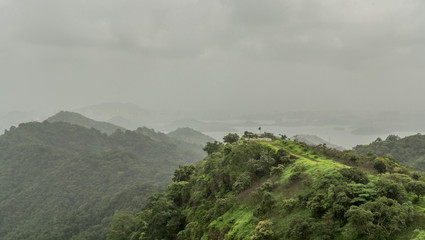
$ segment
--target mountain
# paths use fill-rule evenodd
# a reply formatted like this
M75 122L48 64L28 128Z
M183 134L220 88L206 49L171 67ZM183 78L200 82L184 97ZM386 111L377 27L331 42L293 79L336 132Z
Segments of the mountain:
M366 154L371 153L380 156L391 156L405 165L409 165L413 167L418 170L425 171L425 135L418 134L414 135L401 138L395 135L390 135L384 140L378 138L373 142L367 145L358 145L352 149L357 153Z
M200 132L190 128L186 127L187 128L179 128L167 134L167 135L171 137L182 141L188 143L192 144L196 144L204 146L207 142L212 142L216 141L216 140Z
M203 132L236 132L238 131L229 124L217 122L208 122L192 119L180 119L182 120L178 120L174 121L168 125L168 129L184 128L187 127Z
M342 151L346 149L342 147L331 143L315 135L296 135L291 139L298 141L306 143L308 145L316 146L322 144L326 144L327 147L336 149Z
M225 145L216 143L214 151L200 163L195 165L181 166L174 174L173 181L166 192L151 195L147 204L136 216L122 211L115 214L108 239L178 239L233 239L270 240L285 239L293 240L316 239L337 239L358 240L380 239L385 240L420 239L425 233L422 229L425 216L423 212L425 189L425 173L411 171L391 158L359 155L350 151L340 151L322 146L309 146L305 143L286 140L274 141L243 141Z
M62 111L50 117L45 121L52 122L66 122L68 123L77 125L88 128L93 128L98 130L104 133L111 134L117 130L125 131L126 129L122 127L120 127L111 123L105 122L96 121L77 113L65 111Z
M6 131L0 138L0 239L105 239L108 227L115 211L124 210L128 212L137 212L146 202L148 196L170 183L174 170L180 165L195 163L205 156L200 146L182 142L151 130L149 136L137 131L117 131L110 135L105 134L93 128L90 129L63 122L45 122L40 123L36 122L21 124Z
M167 114L149 110L141 108L137 105L132 103L122 103L113 102L109 103L104 103L85 107L74 110L83 115L96 120L103 121L111 122L130 129L135 129L138 127L154 125L159 122L163 122L167 120L169 116Z

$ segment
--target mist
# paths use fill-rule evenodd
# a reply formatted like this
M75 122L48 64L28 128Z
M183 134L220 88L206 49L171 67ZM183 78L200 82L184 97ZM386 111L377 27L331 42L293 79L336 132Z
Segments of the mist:
M104 102L133 102L144 108L191 113L205 112L262 113L309 110L318 111L341 110L366 110L373 111L400 110L423 111L425 82L423 78L425 22L423 1L274 1L214 1L210 2L190 0L178 1L117 1L113 0L99 1L22 1L0 0L0 72L2 88L0 111L53 111L76 108Z

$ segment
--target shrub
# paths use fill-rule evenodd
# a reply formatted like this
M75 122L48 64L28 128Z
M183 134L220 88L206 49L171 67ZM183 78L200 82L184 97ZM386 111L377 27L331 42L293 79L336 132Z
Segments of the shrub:
M368 177L366 176L364 172L356 168L341 168L343 169L339 169L339 172L346 178L357 183L367 184L369 181Z
M250 240L271 240L275 239L274 233L272 230L273 222L269 220L263 220L265 221L260 221L256 226L254 235L251 236Z
M249 187L250 187L252 183L252 179L251 175L253 175L249 172L244 172L238 177L233 185L233 190L237 193L239 193L243 191Z

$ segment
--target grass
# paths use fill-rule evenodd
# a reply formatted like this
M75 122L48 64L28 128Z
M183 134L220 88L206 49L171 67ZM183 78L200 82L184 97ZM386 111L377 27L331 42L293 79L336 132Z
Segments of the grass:
M243 205L237 205L223 215L210 223L209 228L211 229L216 228L221 232L225 230L228 231L226 235L225 239L249 239L250 236L253 235L257 221L258 221L253 215L252 211L247 207ZM225 229L225 228L230 226L230 229Z

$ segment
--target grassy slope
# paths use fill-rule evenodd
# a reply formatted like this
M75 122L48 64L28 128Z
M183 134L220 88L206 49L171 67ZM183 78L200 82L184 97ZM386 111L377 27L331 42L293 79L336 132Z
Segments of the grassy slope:
M298 143L291 141L276 141L274 142L262 142L260 143L276 150L283 149L289 151L292 156L298 157L296 163L288 167L284 170L279 178L273 177L262 179L252 185L259 186L258 182L272 181L275 186L272 193L277 206L282 206L287 200L294 199L309 190L301 181L294 184L289 183L289 178L296 168L302 166L304 174L311 178L310 181L313 182L335 175L338 169L345 168L350 168L350 166L344 164L320 155L316 155L311 151L307 151ZM255 227L259 220L253 213L258 205L257 201L251 199L258 188L252 187L240 194L246 196L243 198L238 198L233 207L221 216L216 219L209 224L209 229L215 229L228 232L224 235L224 239L248 239L253 235ZM298 217L310 218L310 211L305 208L295 208L289 211L284 209L284 207L276 207L272 213L268 213L264 218L268 218L274 223L273 230L277 235L283 236L288 229L291 220ZM393 239L410 239L414 229L421 225L425 220L421 220L412 226L395 235ZM421 198L419 202L414 205L416 212L423 212L425 208L425 199ZM367 175L373 180L379 179L375 172L371 172ZM209 239L211 234L205 233L202 239ZM334 239L344 239L343 235L339 235ZM410 193L410 199L413 200L414 196Z

